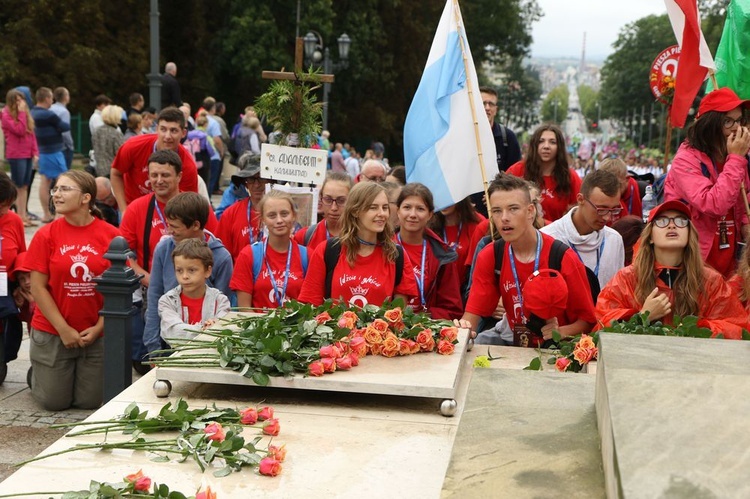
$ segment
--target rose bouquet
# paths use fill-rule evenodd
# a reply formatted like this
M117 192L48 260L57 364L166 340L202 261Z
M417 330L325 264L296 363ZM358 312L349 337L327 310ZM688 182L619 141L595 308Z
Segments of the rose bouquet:
M163 406L157 416L150 418L134 404L129 405L124 414L111 420L82 423L90 428L67 435L72 436L99 433L105 434L105 442L90 444L82 444L57 452L40 456L17 464L18 466L57 455L88 449L104 450L111 449L126 449L149 452L156 455L151 461L168 462L174 455L180 463L192 457L202 471L215 462L224 465L213 474L218 477L225 476L246 466L257 469L263 475L276 476L281 470L280 464L286 456L286 448L268 444L264 449L260 444L264 436L278 436L281 426L271 407L256 408L249 407L239 411L233 409L205 408L191 411L182 399ZM259 422L264 423L254 429L260 430L260 434L247 443L242 434L246 428L255 426ZM130 440L111 442L106 440L109 434L116 431L132 435ZM157 432L176 432L176 435L158 439L146 439L142 435ZM72 423L53 427L77 426L81 423Z
M223 321L223 329L219 331L205 331L203 338L184 341L173 341L174 348L161 353L180 352L177 356L156 358L153 364L163 367L218 367L238 371L258 385L268 385L270 376L291 376L297 373L318 376L338 370L347 370L358 365L361 358L369 354L390 357L416 354L422 352L434 352L445 355L453 354L459 331L448 321L433 320L424 314L414 312L409 308L403 309L403 303L399 301L377 307L369 305L361 309L347 304L336 304L329 300L317 307L291 300L284 307L272 310L263 315L239 318Z

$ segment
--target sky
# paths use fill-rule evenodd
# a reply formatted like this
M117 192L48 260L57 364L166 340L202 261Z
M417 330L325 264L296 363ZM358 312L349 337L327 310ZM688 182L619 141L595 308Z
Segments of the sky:
M531 52L532 57L581 57L584 30L586 34L586 58L592 60L597 59L602 60L612 52L612 46L622 28L627 24L643 17L653 14L659 15L667 13L663 0L629 0L621 1L599 0L536 0L545 15L532 26L533 41Z

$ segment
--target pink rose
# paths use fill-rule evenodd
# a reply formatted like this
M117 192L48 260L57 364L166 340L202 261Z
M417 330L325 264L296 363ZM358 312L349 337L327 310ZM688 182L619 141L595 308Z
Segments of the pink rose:
M335 358L341 356L341 352L336 346L332 345L327 345L320 348L319 353L321 358Z
M315 377L323 376L325 370L324 366L321 360L311 362L308 366L308 374Z
M253 425L257 422L258 418L258 411L254 408L246 408L240 412L240 420L241 424L246 425Z
M372 327L378 331L382 333L384 333L388 330L389 326L389 324L385 321L381 319L375 319L372 324Z
M561 372L565 372L568 368L571 362L567 357L560 357L556 360L555 364L557 370Z
M351 365L354 366L358 366L359 364L359 356L356 352L352 352L348 354L349 359L350 357Z
M407 341L410 348L410 352L411 354L415 354L420 352L420 346L416 341L409 339Z
M281 465L279 461L270 457L266 457L260 460L259 467L259 471L262 475L274 477L280 473L282 469Z
M208 439L212 441L223 442L225 438L225 433L221 424L214 422L207 425L204 429L205 434L206 434Z
M151 485L151 479L143 475L142 470L139 470L138 472L128 475L123 479L127 482L133 484L134 492L143 492L148 493L150 489Z
M365 328L356 328L351 330L348 336L351 340L357 337L362 337L364 336Z
M287 452L285 446L283 445L280 447L271 444L268 448L268 457L274 459L275 459L279 462L284 462Z
M439 340L437 344L437 352L442 355L449 355L453 354L455 347L453 343L449 341L445 340Z
M200 492L196 494L195 499L217 499L217 495L216 493L212 491L210 486L207 486L206 490Z
M265 423L263 429L263 433L273 436L278 436L280 429L280 424L278 419L268 419Z
M349 370L352 368L352 364L351 360L348 356L344 356L344 357L337 358L335 359L336 363L336 369L339 370Z
M399 322L403 317L401 308L397 307L396 308L386 311L384 314L385 319L392 324Z
M316 322L320 325L332 320L332 318L328 312L322 312L315 317Z
M334 358L325 358L321 360L324 368L324 372L328 373L332 373L335 372L336 368L336 362Z
M367 352L367 345L366 340L362 337L355 337L350 340L349 346L352 352L356 353L360 357L366 356Z
M421 351L426 352L432 352L435 348L435 342L432 331L428 329L423 329L417 336L416 341L419 346Z
M457 338L458 331L456 327L445 327L440 330L439 337L442 339L451 342L455 341Z
M345 311L339 319L337 323L338 327L345 328L350 330L354 328L358 320L356 313L349 311Z
M258 413L258 418L261 422L262 421L270 419L274 417L274 412L273 408L269 406L265 406L260 409Z

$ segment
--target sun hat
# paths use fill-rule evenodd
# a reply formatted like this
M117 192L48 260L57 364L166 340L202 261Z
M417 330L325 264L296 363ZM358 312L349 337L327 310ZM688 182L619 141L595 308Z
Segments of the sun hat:
M700 116L709 111L727 112L741 106L746 108L750 107L750 100L743 100L731 89L727 87L723 87L706 94L701 101L699 107L697 116Z
M231 176L232 183L239 186L245 182L245 179L252 177L260 173L260 155L255 154L245 153L238 160L238 166L242 169Z

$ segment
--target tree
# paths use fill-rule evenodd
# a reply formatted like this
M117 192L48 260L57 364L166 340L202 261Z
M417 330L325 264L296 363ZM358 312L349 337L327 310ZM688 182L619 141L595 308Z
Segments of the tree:
M558 124L567 116L569 99L569 90L565 84L560 84L549 92L543 102L541 110L543 122L550 122Z
M587 126L591 129L595 130L596 128L591 125L596 122L598 128L599 110L599 104L600 94L588 85L580 85L577 89L581 111L586 120Z

